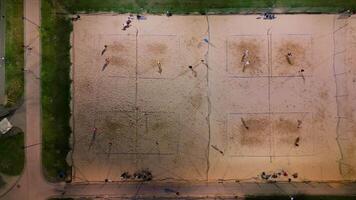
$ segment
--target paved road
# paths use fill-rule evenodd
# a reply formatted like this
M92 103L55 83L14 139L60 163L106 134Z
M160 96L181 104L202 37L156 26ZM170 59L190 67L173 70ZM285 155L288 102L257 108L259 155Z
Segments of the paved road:
M5 27L6 23L5 18L2 18L2 16L5 16L5 0L0 0L0 58L3 57L5 57ZM4 102L5 98L5 64L3 60L0 60L0 104L2 104Z
M25 90L26 122L26 127L25 144L30 147L25 149L26 157L26 164L23 173L19 182L20 187L15 187L1 199L18 200L39 200L44 199L56 193L56 186L46 182L42 174L41 155L41 137L40 112L41 114L40 105L40 80L38 79L40 72L40 50L39 29L35 24L40 24L40 0L24 0L24 17L29 20L25 20L25 45L31 41L32 50L25 53Z

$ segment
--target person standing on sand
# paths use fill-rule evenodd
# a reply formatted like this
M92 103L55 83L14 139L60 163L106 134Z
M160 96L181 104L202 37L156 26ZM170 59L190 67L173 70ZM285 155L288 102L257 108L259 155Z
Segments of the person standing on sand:
M95 126L93 129L93 137L95 138L97 132L97 128Z
M102 68L102 71L104 71L107 66L108 66L110 62L109 58L107 58L106 57L105 62Z
M104 45L104 49L102 50L101 55L103 55L106 51L108 46L106 45Z
M94 125L93 129L92 136L89 146L89 150L90 150L95 141L96 136L97 132L97 129Z
M161 74L163 70L162 71L162 67L161 64L159 60L157 60L158 72L159 73Z
M295 147L298 147L299 146L300 138L301 137L297 137L295 140L295 144L294 142Z
M292 53L290 52L288 52L286 56L287 62L291 65L293 65L292 58Z
M197 72L192 68L194 67L190 65L189 68L192 72L194 77L197 77Z
M249 51L250 50L246 49L243 54L241 60L243 66L242 71L243 72L245 72L246 67L250 64L249 59Z

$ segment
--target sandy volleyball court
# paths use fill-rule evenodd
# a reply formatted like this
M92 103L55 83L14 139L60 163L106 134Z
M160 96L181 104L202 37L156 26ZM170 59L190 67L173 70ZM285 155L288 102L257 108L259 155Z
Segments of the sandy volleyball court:
M261 172L269 173L286 171L289 176L281 176L276 180L286 181L290 177L294 181L314 180L319 181L356 179L356 147L355 104L356 56L356 18L340 19L333 15L279 15L272 21L257 19L255 15L197 16L147 16L146 20L133 20L131 27L123 32L122 25L129 15L83 15L79 21L74 22L74 29L72 34L73 114L74 149L73 156L73 182L113 180L121 181L120 175L125 171L133 174L136 170L147 169L152 172L154 180L192 181L243 180L261 181ZM289 175L295 173L299 175L294 178Z

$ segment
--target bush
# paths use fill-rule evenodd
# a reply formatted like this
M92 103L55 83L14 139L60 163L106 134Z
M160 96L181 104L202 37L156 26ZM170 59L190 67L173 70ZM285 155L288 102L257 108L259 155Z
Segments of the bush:
M18 175L22 172L24 165L24 135L21 131L21 133L14 135L5 135L0 137L0 172L4 174L14 176L14 175Z

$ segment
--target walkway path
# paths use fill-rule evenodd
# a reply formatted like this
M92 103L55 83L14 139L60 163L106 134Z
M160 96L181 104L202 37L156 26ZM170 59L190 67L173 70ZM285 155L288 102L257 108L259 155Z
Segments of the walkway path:
M179 192L179 197L230 197L248 195L268 195L277 194L281 195L294 194L325 195L356 195L356 184L348 183L268 183L240 183L230 182L228 183L203 183L199 184L189 183L154 183L118 184L112 183L102 184L75 184L67 185L65 189L66 191L65 196L76 197L80 196L83 197L140 197L177 197L175 192Z
M20 187L13 188L3 199L18 200L18 199L25 200L40 200L45 199L50 196L56 194L55 185L52 185L46 182L42 174L41 155L41 137L40 112L41 114L40 105L40 79L39 81L41 59L40 56L40 49L39 28L35 25L40 23L40 0L24 0L25 34L25 46L31 41L32 50L25 53L25 95L26 117L26 127L25 144L28 148L25 148L26 158L26 165L21 178L18 184Z

